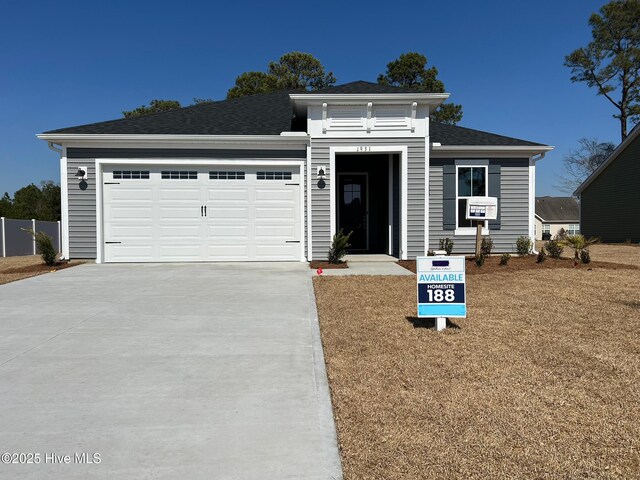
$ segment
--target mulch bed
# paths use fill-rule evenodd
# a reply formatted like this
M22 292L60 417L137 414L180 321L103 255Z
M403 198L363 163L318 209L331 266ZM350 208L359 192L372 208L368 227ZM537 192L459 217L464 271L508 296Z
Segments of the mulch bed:
M78 265L78 263L60 262L55 265L51 266L44 264L30 265L3 270L3 274L35 274L40 273L53 272L71 267Z
M328 261L310 261L309 264L311 269L317 270L318 268L327 269L343 269L348 268L348 262L345 261L337 264L333 263L329 263Z
M509 273L509 272L529 270L545 270L573 268L585 270L602 269L611 269L615 270L628 269L636 270L640 268L633 265L628 265L617 263L597 261L593 261L588 264L579 264L575 266L573 259L562 258L560 259L555 259L547 257L543 263L536 263L537 256L533 255L522 257L513 256L509 261L507 265L499 265L500 259L500 255L493 255L486 259L482 267L477 267L473 256L466 257L466 275L486 274L502 272ZM401 260L396 263L414 273L416 272L416 260Z

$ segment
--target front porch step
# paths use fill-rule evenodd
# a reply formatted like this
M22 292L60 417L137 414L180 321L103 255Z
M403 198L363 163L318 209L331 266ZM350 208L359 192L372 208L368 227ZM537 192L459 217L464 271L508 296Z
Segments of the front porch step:
M349 254L343 258L350 263L371 262L396 262L399 260L397 258L389 255L383 254Z

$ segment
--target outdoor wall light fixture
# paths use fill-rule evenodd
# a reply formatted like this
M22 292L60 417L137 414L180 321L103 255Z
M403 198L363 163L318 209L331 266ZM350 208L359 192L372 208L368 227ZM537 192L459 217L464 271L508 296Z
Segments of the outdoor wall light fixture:
M325 178L326 176L326 167L324 166L318 166L317 169L317 177L318 181L317 185L319 189L324 189L326 186Z
M75 175L77 179L81 181L83 180L87 180L87 167L81 166L82 167L78 167L78 169L76 175Z

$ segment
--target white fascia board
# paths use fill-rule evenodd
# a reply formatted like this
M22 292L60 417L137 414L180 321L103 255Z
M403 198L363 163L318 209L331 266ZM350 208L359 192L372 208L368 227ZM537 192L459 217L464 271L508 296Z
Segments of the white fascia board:
M310 94L290 94L290 98L295 102L301 105L321 104L324 102L328 102L344 104L365 104L370 101L375 104L386 103L399 103L416 102L419 104L434 104L439 105L449 98L450 93L404 93L382 94Z
M431 144L431 150L435 156L449 157L453 156L458 157L471 157L479 155L486 156L488 155L493 156L506 157L516 155L523 155L530 157L553 150L554 146L501 146L471 145L443 145Z
M640 122L630 133L625 139L611 154L580 186L573 192L574 195L578 195L599 176L601 172L609 166L626 148L640 133Z
M112 147L116 145L120 147L171 147L200 146L223 146L227 148L245 148L249 147L272 148L282 148L305 149L309 142L309 136L302 131L302 135L232 135L228 136L214 135L141 134L42 134L36 135L39 139L69 146L97 146L101 144Z

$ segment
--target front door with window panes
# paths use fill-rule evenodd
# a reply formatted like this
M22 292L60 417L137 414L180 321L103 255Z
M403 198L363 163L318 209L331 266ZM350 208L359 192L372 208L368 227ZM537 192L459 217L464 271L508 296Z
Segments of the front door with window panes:
M364 251L368 249L367 195L367 178L366 174L339 174L339 199L338 222L338 230L342 230L346 234L352 232L349 240L350 246L350 251Z
M459 166L457 169L457 208L458 212L457 221L457 227L462 228L475 227L476 221L466 219L466 211L467 199L470 197L483 196L487 196L487 167L483 166L479 167L473 166Z

